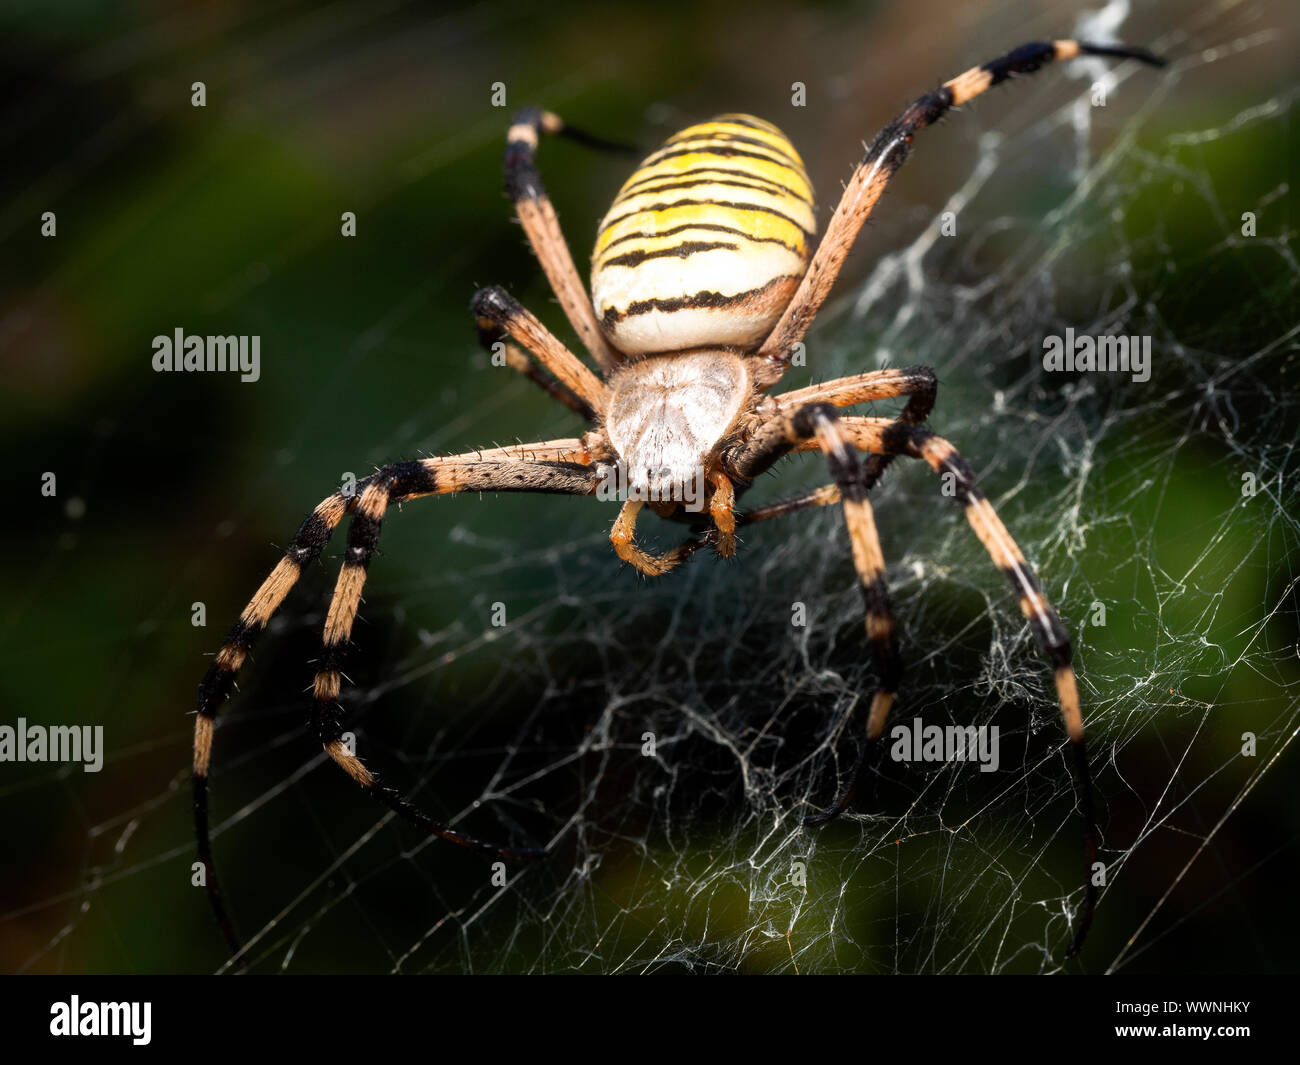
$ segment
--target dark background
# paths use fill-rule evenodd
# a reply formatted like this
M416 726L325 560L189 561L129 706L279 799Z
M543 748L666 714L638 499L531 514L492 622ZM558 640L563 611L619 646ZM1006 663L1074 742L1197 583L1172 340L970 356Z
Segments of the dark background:
M189 886L188 770L194 691L210 654L301 518L341 477L395 458L571 434L575 422L529 385L489 366L476 347L466 301L479 285L502 283L571 341L501 192L500 157L509 109L540 101L583 127L645 146L715 112L744 109L779 123L803 153L825 217L864 140L919 91L1026 39L1069 35L1081 5L1036 3L593 5L43 4L5 9L0 101L0 407L11 513L4 525L4 720L105 725L106 769L0 765L0 967L35 972L213 971L224 958L201 891ZM586 500L463 499L416 503L388 523L357 635L349 705L374 761L441 817L469 811L510 750L544 751L509 762L509 782L537 773L499 812L471 812L470 831L518 842L559 839L556 857L481 918L483 863L387 822L319 757L301 725L334 548L262 642L218 733L214 781L217 855L237 919L261 969L1042 971L1056 967L1065 928L1051 908L1077 881L1077 837L1048 687L1006 594L920 472L890 483L886 555L952 565L955 578L896 576L917 704L1021 729L1023 791L988 800L969 774L954 792L883 779L873 801L882 810L954 805L976 825L978 847L912 828L921 860L904 873L855 865L858 839L894 839L887 824L836 829L807 925L785 926L751 886L711 879L719 851L734 860L765 832L732 763L688 726L663 800L635 750L646 720L673 731L684 710L778 720L789 739L763 810L825 800L838 765L820 747L860 679L869 687L843 537L826 517L751 534L745 558L646 586L620 568L604 540L613 512ZM993 94L925 136L860 242L794 384L873 366L878 349L938 366L944 385L935 422L961 442L1028 551L1074 629L1099 598L1116 619L1080 642L1108 847L1125 861L1081 966L1100 972L1153 911L1122 971L1293 970L1297 815L1289 739L1297 726L1295 435L1295 10L1281 1L1223 7L1138 2L1121 35L1175 57L1173 73L1133 72L1093 123L1092 149L1126 143L1084 212L1123 219L1056 246L1047 218L1077 191L1071 132L1056 116L1088 85L1054 70ZM875 262L915 240L971 172L984 133L1005 129L1011 140L962 228L983 238L927 259L922 317L894 329L895 300L861 323L845 313ZM1032 369L1043 332L1099 324L1158 337L1155 381L1082 399ZM548 141L542 167L578 265L629 164ZM152 373L151 337L174 330L261 336L262 380ZM820 595L841 627L812 657L850 682L786 707L781 693L805 690L788 642L790 600ZM1086 549L1060 535L1071 501L1093 520ZM801 564L789 539L810 527L836 546ZM1238 489L1244 471L1279 477L1249 513ZM1067 453L1074 438L1104 442L1083 478ZM497 600L519 621L494 644L486 617ZM609 707L652 689L645 719ZM1234 757L1246 729L1262 734L1258 759ZM1259 211L1257 244L1237 237L1243 210ZM827 585L790 591L803 567L825 573ZM39 495L42 472L58 473L58 498ZM791 82L808 84L808 107L790 107ZM39 236L44 210L57 212L58 237ZM339 236L345 210L358 213L358 237ZM488 104L496 81L507 84L507 112ZM189 106L195 80L207 83L207 108ZM787 488L823 479L805 463ZM207 627L191 626L192 603L206 603ZM988 415L1000 389L1013 415Z

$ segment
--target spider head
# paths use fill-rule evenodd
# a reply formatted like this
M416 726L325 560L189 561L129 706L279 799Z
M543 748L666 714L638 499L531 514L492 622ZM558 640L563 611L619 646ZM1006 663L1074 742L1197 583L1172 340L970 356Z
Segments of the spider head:
M728 435L752 393L751 377L743 358L723 350L698 350L646 358L623 366L610 380L610 396L605 419L607 435L620 460L620 488L628 498L658 502L681 501L691 510L703 506L705 476L718 447Z

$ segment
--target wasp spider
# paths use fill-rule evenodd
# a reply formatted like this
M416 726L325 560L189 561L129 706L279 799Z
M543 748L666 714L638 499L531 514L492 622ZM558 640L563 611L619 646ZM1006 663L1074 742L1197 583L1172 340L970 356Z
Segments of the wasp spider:
M951 481L973 531L1009 581L1054 672L1063 720L1073 753L1089 875L1097 848L1090 780L1069 637L1016 544L977 486L972 471L950 443L922 426L936 400L936 375L925 367L870 372L772 395L829 291L855 238L921 129L994 85L1083 53L1161 63L1145 50L1061 41L1028 44L950 80L916 100L877 135L849 181L820 242L816 244L813 189L795 147L774 125L744 114L725 114L670 137L628 179L597 230L589 300L534 162L543 132L601 144L545 110L526 110L510 126L504 163L507 186L522 226L569 321L600 373L595 373L500 287L481 290L472 301L482 342L504 351L508 362L590 423L584 435L388 465L357 483L355 493L331 495L315 508L243 612L200 684L193 757L194 818L211 904L232 952L242 951L222 901L210 849L207 789L215 716L255 640L305 569L318 558L337 524L350 515L345 553L324 624L310 724L329 757L359 786L425 832L498 857L521 858L541 853L490 845L427 816L381 780L342 740L341 668L387 509L417 497L466 492L531 492L595 496L612 467L624 472L623 504L610 533L615 552L644 575L663 575L706 545L723 557L735 553L737 528L810 507L840 504L865 602L866 633L877 664L878 686L868 709L865 747L837 802L805 823L823 823L848 807L867 754L881 736L901 674L882 553L868 493L896 456L918 459ZM745 512L735 509L739 495L779 458L797 451L821 451L833 481L808 495ZM659 515L693 520L696 526L677 548L656 556L637 546L634 524L647 501ZM895 396L907 401L898 419L839 415L836 410ZM1068 954L1077 953L1091 921L1097 891L1088 875ZM687 485L700 484L699 514L685 514Z

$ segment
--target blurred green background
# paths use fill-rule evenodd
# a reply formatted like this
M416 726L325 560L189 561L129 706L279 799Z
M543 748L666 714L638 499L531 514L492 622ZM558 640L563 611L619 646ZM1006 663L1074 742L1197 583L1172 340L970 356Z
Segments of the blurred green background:
M864 140L924 88L1027 39L1069 35L1084 4L992 2L697 5L387 4L4 5L0 187L0 408L14 516L5 523L4 721L103 724L109 752L105 771L0 764L0 966L6 971L214 971L225 958L201 892L189 886L188 761L195 687L221 637L302 517L341 477L399 457L571 434L575 423L534 388L490 367L475 345L467 301L479 285L501 283L571 340L501 191L500 156L509 109L541 102L585 128L644 146L719 110L747 110L779 123L803 153L826 215ZM1298 702L1296 470L1296 9L1282 0L1195 11L1188 4L1135 2L1121 36L1173 56L1172 73L1131 72L1087 135L1094 153L1124 146L1081 190L1069 106L1088 84L1055 70L995 94L926 135L860 242L794 384L874 365L879 352L937 365L944 383L935 423L959 440L991 487L1077 633L1093 601L1108 603L1113 621L1080 636L1108 845L1126 856L1081 967L1157 971L1292 969L1299 939L1290 918L1300 816L1290 789ZM919 703L1020 728L1029 749L1019 798L967 776L948 801L978 822L980 848L954 852L944 833L916 830L915 847L948 853L895 876L892 854L856 866L854 826L835 830L812 867L810 919L783 932L782 901L709 874L719 855L744 849L731 826L749 798L707 746L682 748L694 769L662 804L640 768L636 718L625 718L597 759L541 772L508 814L474 813L465 823L482 836L562 840L559 854L495 908L484 907L482 863L387 823L318 758L302 726L327 569L303 582L281 625L263 640L218 733L214 790L218 862L241 930L263 930L254 965L302 971L642 969L1038 971L1053 968L1065 927L1039 906L1024 921L1002 914L981 854L994 854L1021 902L1069 894L1078 840L1049 701L1010 604L978 557L921 474L907 473L886 530ZM658 715L704 692L705 710L779 718L803 754L838 720L839 697L786 709L772 685L727 688L729 673L775 681L764 641L788 639L789 582L763 561L802 526L753 534L748 557L646 587L621 570L603 540L612 514L585 500L511 499L420 502L388 522L350 672L374 761L443 817L472 805L510 746L560 753L601 733L602 713L653 676ZM928 260L921 320L898 324L896 301L859 320L851 308L874 264L911 244L969 175L985 134L1007 128L996 171L961 222L971 239ZM1154 382L1085 396L1028 371L1045 330L1090 322L1158 337ZM543 171L578 264L629 165L563 142L543 145ZM151 338L173 331L261 336L261 380L152 373ZM884 779L873 802L884 810L944 803L934 790ZM852 626L822 650L829 669L857 670L865 652ZM504 598L524 632L488 638L488 606ZM1005 640L1017 684L976 683ZM854 608L847 560L828 574L847 618ZM716 650L724 667L692 665L676 645ZM1082 475L1069 440L1104 441ZM1264 736L1256 760L1234 757L1245 729ZM967 886L937 902L929 868ZM1239 494L1244 471L1266 485L1251 504ZM1067 240L1050 222L1078 197ZM908 577L926 559L958 576ZM1241 212L1258 212L1258 237L1240 237ZM341 212L357 212L357 237L340 237ZM492 83L506 83L508 110L490 106ZM57 498L39 495L43 472L57 473ZM42 212L57 213L57 237L40 236ZM1168 893L1130 954L1123 945ZM790 106L794 81L808 85L808 107ZM190 106L194 81L206 83L207 107Z

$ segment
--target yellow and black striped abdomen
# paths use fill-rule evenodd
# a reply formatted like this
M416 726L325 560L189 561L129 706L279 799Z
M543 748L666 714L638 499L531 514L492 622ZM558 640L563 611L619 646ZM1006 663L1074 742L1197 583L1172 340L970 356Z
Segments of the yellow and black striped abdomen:
M748 115L728 114L681 131L648 157L622 188L599 228L592 263L592 299L599 319L613 347L626 354L650 354L706 347L752 348L764 339L793 295L812 255L815 225L812 188L798 153L777 127Z

